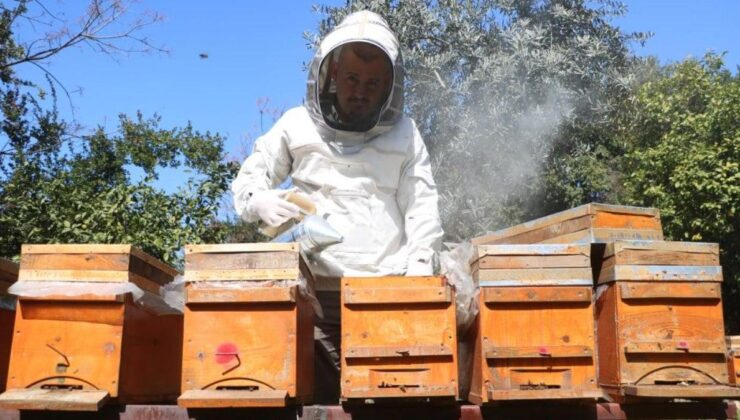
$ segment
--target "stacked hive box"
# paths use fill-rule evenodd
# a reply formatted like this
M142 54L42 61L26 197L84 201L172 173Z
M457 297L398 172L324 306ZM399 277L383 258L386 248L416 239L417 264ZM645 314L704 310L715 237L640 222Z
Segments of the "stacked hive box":
M651 241L617 241L607 245L598 279L597 300L597 317L600 381L601 386L617 400L631 397L678 398L707 398L740 396L740 390L725 386L728 380L721 299L722 274L716 244Z
M589 257L591 248L587 245L480 245L472 266L473 276L480 284L479 315L477 319L472 381L469 400L478 404L502 400L543 399L594 399L601 396L596 380L595 347L592 296L592 279Z
M342 278L341 285L342 352L341 359L341 396L343 400L423 398L434 397L452 399L458 397L457 350L454 292L442 277L376 277L372 278Z
M485 235L472 240L474 245L489 244L523 244L546 243L604 243L620 239L663 240L659 213L656 209L591 203L557 213ZM597 254L593 257L600 258L601 254Z
M18 274L18 265L8 260L0 258L0 392L4 391L7 377L15 314L15 302L13 297L7 294L7 290L10 285L16 281Z
M185 323L182 372L182 394L178 400L180 406L192 408L219 407L265 407L310 402L313 394L313 310L309 301L298 289L298 280L302 272L308 276L299 253L298 244L257 244L191 245L186 247L186 290Z
M740 336L728 336L726 339L728 351L728 366L729 382L735 386L740 387Z
M129 282L144 290L158 291L159 286L171 282L178 271L129 245L23 245L19 279L27 287L48 287L55 281L55 293L38 297L19 297L11 355L7 390L0 398L0 406L7 408L32 409L97 410L108 398L120 403L138 403L174 400L179 389L182 315L136 304L127 288ZM89 286L90 293L71 295L70 290ZM92 293L101 289L122 291L101 295ZM68 285L60 287L58 282Z

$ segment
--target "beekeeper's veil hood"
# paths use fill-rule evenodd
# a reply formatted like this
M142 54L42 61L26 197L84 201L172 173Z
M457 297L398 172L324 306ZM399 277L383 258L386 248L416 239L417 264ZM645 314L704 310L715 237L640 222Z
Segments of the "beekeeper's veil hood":
M385 20L377 14L367 11L361 11L349 15L331 32L322 41L310 65L307 87L307 101L306 106L324 141L341 153L352 153L358 151L362 145L377 136L390 130L401 116L403 105L403 64L398 41ZM387 97L381 101L380 109L366 126L359 129L343 125L329 110L333 104L335 89L329 69L331 61L336 62L342 47L355 42L369 43L377 47L385 53L393 67L393 79Z

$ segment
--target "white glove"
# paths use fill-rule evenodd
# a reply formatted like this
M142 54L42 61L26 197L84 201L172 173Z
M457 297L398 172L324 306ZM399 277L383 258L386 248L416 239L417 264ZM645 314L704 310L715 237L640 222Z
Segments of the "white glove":
M296 205L287 201L283 197L290 191L280 190L267 190L263 191L254 192L248 200L246 210L251 213L256 214L264 222L268 225L274 227L279 226L288 220L299 216L300 212L300 208Z

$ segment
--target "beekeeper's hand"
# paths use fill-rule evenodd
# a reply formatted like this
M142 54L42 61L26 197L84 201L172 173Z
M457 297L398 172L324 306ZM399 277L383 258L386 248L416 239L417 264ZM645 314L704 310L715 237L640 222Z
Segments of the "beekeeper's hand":
M283 190L267 190L254 192L249 199L247 203L247 211L257 215L265 223L270 226L275 227L279 226L288 220L299 216L300 208L296 205L285 200L284 197L289 191Z

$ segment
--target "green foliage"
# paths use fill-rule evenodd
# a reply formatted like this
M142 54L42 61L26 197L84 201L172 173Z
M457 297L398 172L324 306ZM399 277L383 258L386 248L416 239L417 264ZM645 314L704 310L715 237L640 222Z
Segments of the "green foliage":
M645 34L624 34L608 20L626 12L620 1L512 1L492 0L470 1L400 1L366 0L348 2L348 7L319 7L326 16L319 29L322 35L352 10L369 9L382 14L399 36L407 72L407 109L419 125L430 152L436 180L441 194L440 209L447 240L462 240L500 226L586 202L608 200L616 189L611 159L620 152L609 134L608 119L614 105L627 95L632 65L628 47L630 41L644 39Z
M13 151L3 158L0 179L0 227L4 234L0 238L0 255L16 256L22 243L132 243L169 262L178 264L180 260L179 250L185 243L219 242L226 233L215 220L219 202L235 172L235 166L221 162L222 140L219 136L197 132L189 125L184 128L167 130L159 128L159 118L145 119L140 115L134 120L121 115L119 132L110 136L100 128L91 135L73 139L65 137L63 124L38 121L36 126L24 119L17 120L20 131L11 132L4 126L4 133L12 139ZM158 167L188 168L193 174L177 192L169 193L154 186ZM142 175L136 175L136 168L141 168ZM7 122L13 121L6 111Z
M669 67L637 90L624 117L622 137L628 152L624 161L624 181L629 202L636 205L656 207L660 209L664 232L671 240L719 242L721 250L721 261L725 274L725 294L727 325L740 325L740 307L736 304L740 299L740 199L740 76L731 74L724 66L721 56L709 54L702 60L688 60Z

